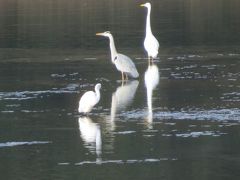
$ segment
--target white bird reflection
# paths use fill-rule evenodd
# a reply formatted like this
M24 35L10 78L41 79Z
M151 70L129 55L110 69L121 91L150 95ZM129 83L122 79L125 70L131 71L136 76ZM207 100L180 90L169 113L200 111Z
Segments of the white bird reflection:
M149 65L145 73L145 84L147 92L147 97L148 113L147 122L148 122L150 126L152 122L152 93L153 91L159 83L159 71L158 67L155 64Z
M80 136L84 142L85 147L89 149L90 151L91 152L96 153L97 157L97 161L101 160L102 148L101 130L99 124L93 122L90 118L85 116L86 117L79 117L78 121L79 125Z
M117 88L115 92L112 95L111 112L111 121L113 124L115 119L116 113L117 113L122 111L126 109L131 103L135 95L137 88L139 84L139 82L138 80L134 80L134 81L127 82L126 84L123 84Z

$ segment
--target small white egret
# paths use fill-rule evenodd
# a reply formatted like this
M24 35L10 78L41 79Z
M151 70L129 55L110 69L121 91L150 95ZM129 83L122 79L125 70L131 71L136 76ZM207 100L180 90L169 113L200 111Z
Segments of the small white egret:
M128 56L118 53L115 46L114 39L112 35L109 31L105 31L107 32L100 33L96 33L96 35L108 37L110 41L111 60L115 67L116 65L117 70L121 71L122 75L122 80L124 80L124 73L126 77L126 81L128 79L128 75L132 77L133 78L138 78L139 76L139 74L136 68L134 63L133 62Z
M146 31L144 43L144 47L148 54L148 60L150 65L151 59L151 57L153 62L153 58L156 58L158 54L159 44L158 40L156 39L152 33L151 26L150 18L151 10L151 4L148 2L144 4L139 5L145 7L148 9L148 10L146 18Z
M100 94L101 84L99 83L95 85L95 92L93 91L88 91L84 93L79 102L79 107L78 109L79 113L89 113L95 105L99 102L100 98Z

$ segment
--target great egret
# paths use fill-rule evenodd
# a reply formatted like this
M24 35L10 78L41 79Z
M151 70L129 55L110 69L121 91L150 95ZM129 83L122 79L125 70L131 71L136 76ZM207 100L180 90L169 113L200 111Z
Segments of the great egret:
M153 58L156 58L158 54L159 44L158 40L156 39L152 33L151 26L150 18L151 10L151 4L148 2L144 4L139 5L145 7L148 9L148 10L146 18L146 33L144 43L144 47L148 54L148 60L150 65L151 59L151 57L153 62Z
M95 85L95 92L93 91L88 91L84 93L79 102L79 107L78 109L79 113L89 113L95 105L99 102L100 98L100 94L101 84L99 83Z
M96 35L108 37L110 41L111 60L115 67L116 65L117 70L121 71L122 75L122 80L124 80L124 73L126 77L126 81L128 79L128 75L134 78L138 78L139 76L139 74L136 68L134 63L133 62L128 56L118 53L115 46L114 39L110 31L105 31L107 32L100 33L96 33Z

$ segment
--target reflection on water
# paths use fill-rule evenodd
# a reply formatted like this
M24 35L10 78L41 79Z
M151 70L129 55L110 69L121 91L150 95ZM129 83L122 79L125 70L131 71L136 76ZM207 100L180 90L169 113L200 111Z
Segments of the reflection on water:
M126 84L123 84L117 88L115 92L112 94L111 111L111 121L114 121L115 119L116 113L126 110L129 105L130 107L131 102L132 102L139 84L139 82L138 80L135 80L131 81L127 81Z
M152 122L153 115L152 110L152 97L153 91L159 83L159 70L157 66L158 65L153 64L151 65L149 65L145 73L144 79L145 83L145 85L147 92L147 100L148 112L147 121L150 125Z
M96 153L96 154L98 158L101 156L102 152L102 145L101 130L99 124L95 123L89 117L83 116L85 117L79 117L78 119L80 134L81 137L84 142L86 148L88 148L91 152Z
M157 64L146 67L146 59L139 58L135 61L141 77L136 81L129 81L125 84L117 84L116 79L117 74L98 50L94 51L93 60L86 59L82 56L77 60L68 60L60 61L56 58L46 56L45 63L29 62L13 63L1 61L0 72L0 112L1 116L0 121L0 150L1 162L0 167L2 179L15 179L19 177L27 180L48 177L52 179L80 179L95 179L97 174L102 174L102 179L153 179L157 177L164 177L168 180L178 179L182 180L191 179L193 175L199 180L209 172L209 179L218 179L223 176L236 180L239 176L231 172L238 172L239 144L235 141L239 139L240 123L240 104L239 81L240 53L228 49L224 50L214 49L217 53L200 48L202 52L197 53L188 49L170 49L162 52L161 60ZM84 91L96 83L100 82L103 86L99 107L88 117L76 117L79 97ZM70 51L66 50L65 53L70 54L77 51ZM35 57L40 54L30 51ZM182 53L171 54L175 50ZM57 61L50 62L52 58ZM90 50L85 52L90 55ZM168 173L174 175L169 177ZM18 50L18 55L22 55Z
M240 54L239 49L240 35L239 0L170 0L152 1L152 28L156 37L162 45L160 52L161 60L158 65L151 65L146 69L146 60L142 60L145 18L145 14L139 5L144 2L124 0L119 1L75 0L68 1L64 0L51 1L43 0L6 0L0 2L0 64L0 165L1 179L97 179L119 180L126 179L156 179L177 180L227 179L239 179L240 99ZM116 85L117 74L104 55L106 42L95 37L95 32L109 30L116 34L119 49L123 47L132 56L140 75L138 81L131 81L118 87ZM79 98L84 89L95 84L97 82L103 83L102 97L97 110L93 112L92 117L80 117L76 123L76 109ZM150 128L146 130L146 103L147 105L147 121ZM161 72L161 81L159 85L159 72ZM186 49L181 45L187 45ZM39 47L44 49L34 49Z

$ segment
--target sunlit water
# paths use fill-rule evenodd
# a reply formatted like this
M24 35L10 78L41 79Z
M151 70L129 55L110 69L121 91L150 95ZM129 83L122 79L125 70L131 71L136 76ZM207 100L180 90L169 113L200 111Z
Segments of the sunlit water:
M1 62L0 71L1 75L0 94L1 117L0 122L0 151L1 163L0 167L3 179L13 179L17 177L21 179L37 179L41 177L52 179L102 178L107 179L159 179L206 179L214 179L222 177L229 179L238 179L239 166L240 98L239 72L240 64L240 54L228 50L219 52L219 50L197 52L182 48L183 49L164 49L159 59L155 60L154 67L148 67L148 63L143 54L138 54L136 50L128 51L132 56L140 74L140 78L123 84L120 82L121 75L111 63L105 51L86 51L82 54L78 54L79 51L57 50L54 51L67 55L56 57L52 54L43 56L40 50L36 56L40 59L24 59L20 60L12 59ZM101 100L88 117L83 117L77 114L79 98L85 91L93 89L97 82L102 83ZM37 52L29 50L33 55ZM167 52L176 52L172 54Z

